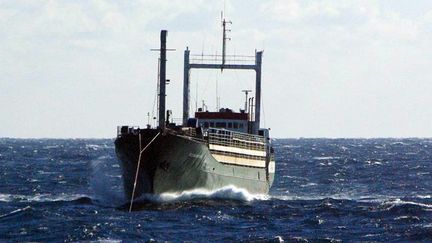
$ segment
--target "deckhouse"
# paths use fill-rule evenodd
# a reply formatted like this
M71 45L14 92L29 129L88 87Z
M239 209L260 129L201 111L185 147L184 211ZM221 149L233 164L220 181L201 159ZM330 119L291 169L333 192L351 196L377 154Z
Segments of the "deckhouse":
M191 125L195 124L203 128L221 128L233 131L248 133L248 122L249 118L248 114L243 111L241 112L234 112L230 109L226 108L220 108L219 112L215 112L203 111L200 108L195 114L195 118L190 119Z

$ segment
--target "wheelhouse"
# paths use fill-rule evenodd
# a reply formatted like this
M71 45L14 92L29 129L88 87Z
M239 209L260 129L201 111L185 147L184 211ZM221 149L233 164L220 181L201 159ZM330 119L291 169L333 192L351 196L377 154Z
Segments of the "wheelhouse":
M188 124L190 126L205 128L216 128L229 130L239 132L248 133L249 129L249 115L243 111L239 112L234 112L230 109L226 108L223 108L218 111L220 112L199 111L195 112L195 118L190 118Z

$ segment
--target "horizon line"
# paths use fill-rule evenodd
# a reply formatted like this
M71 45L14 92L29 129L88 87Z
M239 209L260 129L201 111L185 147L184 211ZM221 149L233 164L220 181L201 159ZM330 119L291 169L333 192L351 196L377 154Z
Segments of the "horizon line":
M408 137L351 137L347 136L349 137L272 137L271 140L290 139L432 139L432 137L406 136ZM114 137L0 137L0 141L2 139L12 139L33 140L111 140L116 138L116 136Z

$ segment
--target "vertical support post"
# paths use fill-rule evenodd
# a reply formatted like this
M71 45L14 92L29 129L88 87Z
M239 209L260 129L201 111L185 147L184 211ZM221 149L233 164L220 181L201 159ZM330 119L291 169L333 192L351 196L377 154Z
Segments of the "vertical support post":
M166 42L167 30L162 30L160 36L161 45L160 50L160 66L159 87L159 128L163 130L165 129L165 109L166 102L165 104L166 96Z
M187 47L184 53L184 71L183 90L183 125L186 126L187 124L187 120L189 117L189 102L190 88L189 89L190 80L189 82L190 72L189 60L190 52L188 48L189 47Z
M223 34L222 51L222 63L221 70L223 70L225 64L225 60L226 44L226 22L224 18L222 23L223 29Z
M257 134L260 127L260 116L261 96L261 75L262 55L263 53L264 52L260 51L256 53L256 58L255 62L256 68L255 67L256 74L255 101L255 123L253 127L254 129L254 133Z

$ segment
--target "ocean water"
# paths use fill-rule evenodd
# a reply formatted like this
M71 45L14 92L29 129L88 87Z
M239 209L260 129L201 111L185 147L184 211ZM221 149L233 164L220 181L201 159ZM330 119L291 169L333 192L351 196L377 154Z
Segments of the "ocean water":
M274 141L277 162L275 182L269 195L253 195L241 189L230 187L211 192L197 190L180 194L147 195L140 199L133 212L128 212L123 205L127 202L123 195L120 168L114 152L113 140L0 139L0 241L30 241L34 242L89 241L117 242L124 241L194 241L198 242L217 241L293 242L384 241L421 241L432 242L432 139L280 139Z

